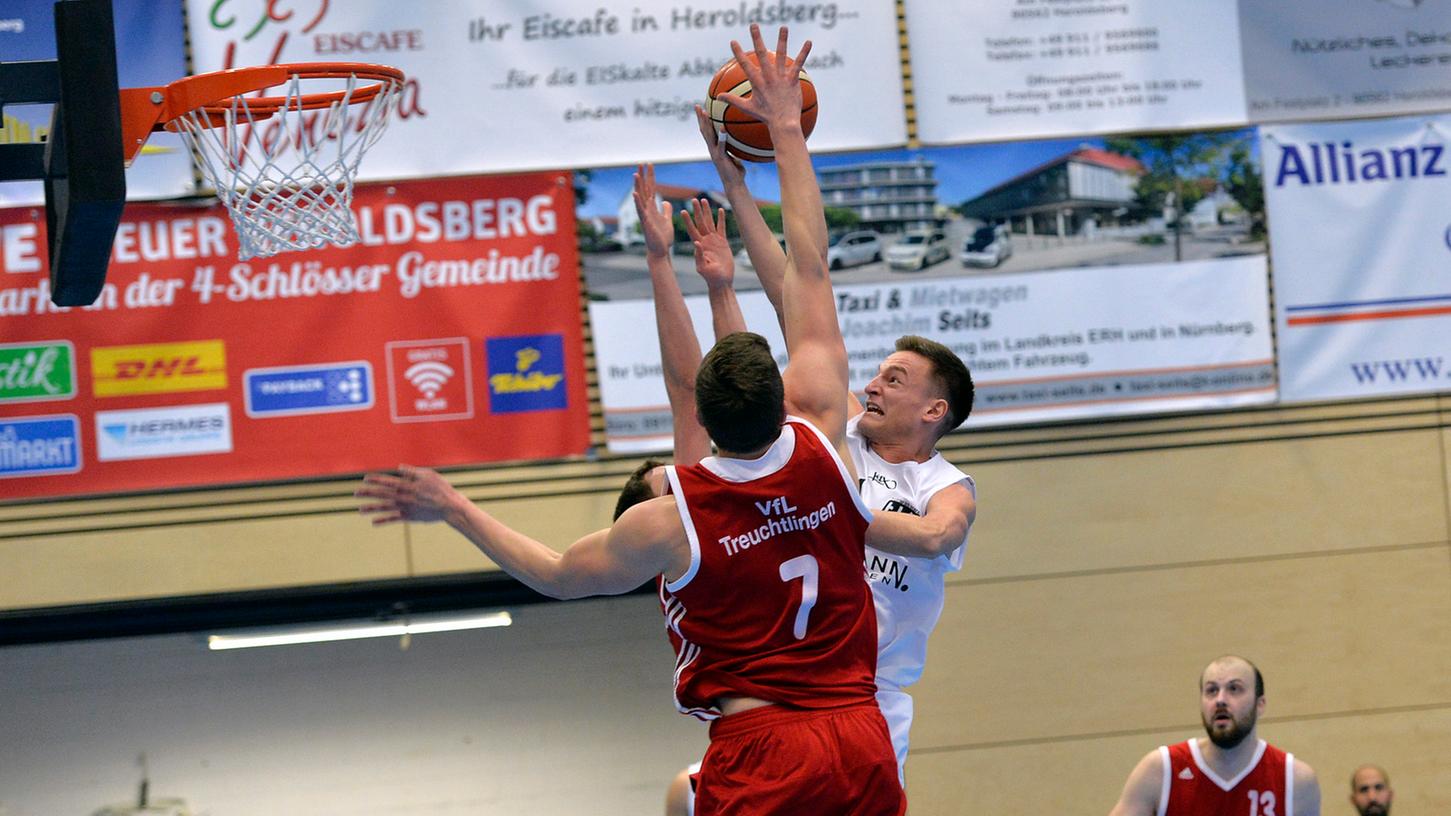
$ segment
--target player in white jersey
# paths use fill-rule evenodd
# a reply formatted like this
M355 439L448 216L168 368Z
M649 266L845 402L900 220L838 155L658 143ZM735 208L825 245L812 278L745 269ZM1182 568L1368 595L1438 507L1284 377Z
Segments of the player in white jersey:
M960 544L947 553L917 557L897 555L867 546L866 567L874 598L878 632L877 699L888 724L903 781L914 702L905 689L920 679L925 665L928 639L943 609L945 575L962 569L966 546L966 534ZM889 461L874 451L871 442L862 435L859 425L865 414L859 414L847 423L848 448L855 466L864 503L871 509L922 515L940 492L951 487L965 490L975 503L975 482L936 451L925 461Z

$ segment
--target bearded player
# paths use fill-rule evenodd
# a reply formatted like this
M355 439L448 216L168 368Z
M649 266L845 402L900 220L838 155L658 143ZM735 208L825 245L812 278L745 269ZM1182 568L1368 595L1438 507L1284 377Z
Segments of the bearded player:
M1259 670L1245 658L1224 655L1205 667L1199 682L1201 717L1207 736L1171 746L1162 746L1145 756L1130 774L1120 799L1109 816L1320 816L1320 793L1315 773L1306 763L1258 738L1255 724L1265 709L1264 684Z

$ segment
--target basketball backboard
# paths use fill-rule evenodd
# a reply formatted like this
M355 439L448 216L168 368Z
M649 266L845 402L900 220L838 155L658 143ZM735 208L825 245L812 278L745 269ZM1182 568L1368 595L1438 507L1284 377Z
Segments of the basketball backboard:
M92 304L102 289L113 242L125 202L126 192L114 25L111 0L54 0L55 60L0 61L0 114L5 105L52 103L51 125L43 142L0 144L0 181L38 179L44 182L52 302L65 307Z

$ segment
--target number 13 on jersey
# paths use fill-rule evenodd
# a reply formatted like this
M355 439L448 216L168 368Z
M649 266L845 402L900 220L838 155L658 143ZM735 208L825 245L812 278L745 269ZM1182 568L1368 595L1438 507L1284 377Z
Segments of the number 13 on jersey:
M1249 801L1249 816L1277 816L1276 809L1276 797L1274 791L1265 791L1249 790L1247 794Z

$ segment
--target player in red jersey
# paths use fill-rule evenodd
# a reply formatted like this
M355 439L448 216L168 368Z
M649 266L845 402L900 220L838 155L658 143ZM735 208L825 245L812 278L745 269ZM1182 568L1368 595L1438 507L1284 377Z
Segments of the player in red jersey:
M844 451L847 366L827 270L824 212L801 128L799 70L786 62L787 32L782 27L775 58L769 58L757 26L750 27L759 67L747 64L752 96L729 100L767 124L775 144L789 259L783 297L800 305L788 309L784 329L793 354L783 374L762 337L738 333L718 342L702 363L696 382L697 412L720 453L696 466L671 469L672 493L626 509L613 527L586 536L561 553L507 527L462 496L434 471L404 466L401 475L369 474L357 492L374 523L445 520L515 578L557 599L627 592L650 578L658 578L670 636L678 651L676 697L681 709L714 721L696 805L697 814L794 814L804 812L898 816L906 811L889 735L874 698L876 639L874 609L862 569L868 512L860 502ZM892 528L898 514L883 513L873 524ZM794 60L802 65L811 47L807 43Z
M1120 799L1109 816L1319 816L1321 795L1314 772L1307 764L1256 737L1256 724L1265 707L1263 678L1257 668L1242 657L1224 656L1207 665L1200 678L1201 718L1208 737L1159 748L1146 755L1130 774Z

